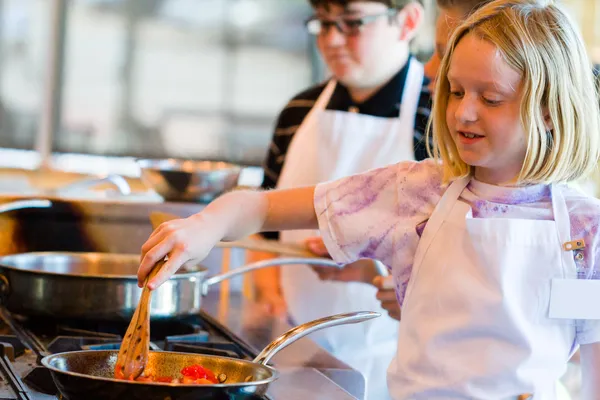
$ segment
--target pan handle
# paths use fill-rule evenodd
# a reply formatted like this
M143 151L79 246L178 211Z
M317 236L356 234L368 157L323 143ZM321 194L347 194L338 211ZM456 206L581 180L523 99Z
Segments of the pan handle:
M361 312L354 312L342 314L338 314L311 321L296 327L288 331L276 339L264 348L261 352L253 361L261 364L266 365L276 353L301 338L316 331L333 326L358 323L367 321L378 317L382 314L375 312L363 311Z
M0 204L0 213L8 212L21 209L34 208L47 208L52 206L52 202L48 200L44 199L31 199L29 200L12 201L6 203Z
M341 269L345 266L343 264L339 264L332 260L327 258L276 258L248 264L221 274L215 275L203 281L201 289L201 293L204 297L208 292L210 286L244 273L263 268L279 265L297 264L312 265L327 266Z

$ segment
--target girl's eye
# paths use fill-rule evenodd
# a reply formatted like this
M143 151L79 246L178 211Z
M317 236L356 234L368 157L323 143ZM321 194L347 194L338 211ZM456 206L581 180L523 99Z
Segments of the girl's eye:
M462 91L456 90L450 90L450 95L453 97L457 98L461 98L464 94Z
M492 99L484 97L483 98L483 102L488 105L495 106L493 105L498 105L502 102L500 100Z

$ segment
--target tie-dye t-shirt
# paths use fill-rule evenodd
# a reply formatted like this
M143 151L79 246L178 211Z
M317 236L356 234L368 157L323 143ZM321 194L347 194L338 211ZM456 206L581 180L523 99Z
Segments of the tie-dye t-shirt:
M442 173L440 165L430 159L420 162L403 162L334 181L323 183L317 186L314 200L321 234L333 259L341 263L348 263L361 258L377 259L384 263L395 277L398 302L402 305L412 268L414 257L420 237L427 222L447 186L442 186ZM518 188L500 187L471 180L459 198L470 204L474 218L512 218L546 220L554 220L549 185L536 185ZM568 207L570 218L572 239L584 238L586 245L576 262L580 279L600 279L600 273L596 260L600 259L600 240L598 233L600 218L600 200L591 197L570 186L559 185ZM600 341L600 321L588 321L578 328L578 341L583 344Z

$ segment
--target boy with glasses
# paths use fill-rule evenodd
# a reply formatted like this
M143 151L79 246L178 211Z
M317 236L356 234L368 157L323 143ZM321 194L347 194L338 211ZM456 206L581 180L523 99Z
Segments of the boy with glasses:
M310 88L293 98L280 114L265 165L263 188L282 188L315 184L405 160L420 160L426 157L423 136L429 115L430 99L423 67L409 52L409 43L414 37L424 18L422 3L415 0L311 0L315 15L306 22L307 30L315 36L318 48L332 76L327 82ZM397 339L397 324L381 307L375 296L377 288L368 284L356 282L325 282L308 266L288 266L260 271L255 274L257 300L275 314L288 315L293 325L341 312L367 310L382 311L382 317L366 324L345 326L316 332L312 338L337 357L363 373L366 381L368 399L389 399L385 377L387 368L395 352ZM317 235L315 231L290 232L265 234L267 238L277 238L286 242L302 242L305 238ZM274 257L267 254L251 253L249 262ZM372 261L358 261L367 264Z

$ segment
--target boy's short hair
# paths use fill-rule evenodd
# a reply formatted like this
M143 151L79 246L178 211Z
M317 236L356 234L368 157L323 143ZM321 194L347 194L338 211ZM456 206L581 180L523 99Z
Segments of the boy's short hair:
M309 0L311 5L315 8L322 7L326 7L333 4L338 5L345 7L350 3L355 2L372 2L381 3L385 5L390 8L400 9L412 2L423 4L423 0Z
M444 181L449 181L457 177L472 175L474 168L462 162L446 122L446 112L450 89L447 75L455 47L465 35L472 34L495 45L506 63L515 70L520 72L523 80L523 98L521 104L521 120L526 134L527 152L518 179L520 184L531 184L575 181L593 172L597 167L600 156L600 114L592 64L588 58L583 40L576 26L562 9L549 0L496 0L479 9L454 31L439 70L428 139L433 138L433 157L444 160ZM552 128L547 132L545 120L545 111Z

